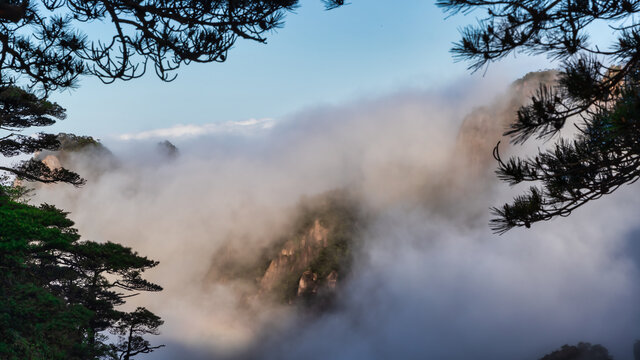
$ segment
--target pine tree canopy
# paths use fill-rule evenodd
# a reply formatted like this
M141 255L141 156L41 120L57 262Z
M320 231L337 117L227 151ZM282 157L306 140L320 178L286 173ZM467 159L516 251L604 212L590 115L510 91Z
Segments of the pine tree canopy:
M118 79L128 80L142 76L150 64L161 79L172 80L175 76L174 71L182 65L192 62L204 63L225 61L228 51L239 37L265 43L265 34L282 25L284 14L297 6L298 0L118 0L94 1L72 0L63 1L55 0L0 0L0 86L14 85L19 78L28 79L29 85L45 92L72 86L79 75L95 75L107 84ZM91 23L111 24L112 30L107 37L89 36L79 30ZM327 9L342 5L344 0L323 0Z
M470 69L477 70L512 53L546 54L551 58L562 62L556 85L541 87L529 104L519 109L512 124L505 134L511 137L512 143L521 144L532 138L546 141L557 138L549 150L542 150L530 157L502 159L497 145L493 154L498 162L497 177L510 184L532 183L530 189L507 204L492 210L496 217L491 222L491 228L499 234L517 226L530 227L532 223L569 215L572 211L590 201L612 192L624 184L634 183L640 175L640 25L634 16L640 11L640 3L627 0L509 1L442 0L437 4L451 14L483 9L489 16L462 30L462 40L455 44L452 50L455 57L470 61ZM605 21L615 31L617 39L606 49L590 43L589 26L597 21ZM557 136L566 124L574 124L578 134L569 139Z
M36 136L19 134L24 130L34 126L47 126L65 118L65 109L46 100L49 92L74 87L80 75L93 75L106 83L137 78L145 74L148 66L153 68L161 80L172 81L179 66L193 62L204 63L225 61L228 52L238 38L266 43L266 35L283 24L284 15L297 7L298 0L169 0L119 1L0 0L0 129L8 132L0 135L0 154L7 157L44 150L56 150L60 144L55 135L42 133ZM64 168L52 169L40 161L30 160L11 166L0 166L0 171L10 172L25 180L49 183L60 182L82 185L85 181L77 174ZM108 23L112 30L107 35L85 34L80 29L92 30L91 23ZM344 0L322 0L328 10L344 4Z
M157 333L163 321L157 316L142 307L130 313L117 308L130 297L142 291L149 292L162 291L161 287L143 278L143 273L159 263L139 255L130 248L109 242L99 243L82 240L65 212L45 203L38 207L15 201L8 196L7 187L0 185L0 268L2 272L0 279L0 359L51 359L80 360L104 358L113 359L122 358L121 354L149 353L161 346L152 346L142 336ZM121 334L126 329L128 336L121 337L115 344L105 333Z
M0 87L0 130L5 133L0 133L0 154L6 157L11 157L23 154L29 154L44 150L58 150L60 143L56 135L41 133L35 136L31 136L19 133L23 130L28 128L52 125L58 120L66 118L65 110L56 103L52 103L16 86ZM12 166L0 166L0 170L11 173L22 179L47 183L64 182L76 185L81 185L85 182L78 174L63 168L52 169L41 161L31 159Z

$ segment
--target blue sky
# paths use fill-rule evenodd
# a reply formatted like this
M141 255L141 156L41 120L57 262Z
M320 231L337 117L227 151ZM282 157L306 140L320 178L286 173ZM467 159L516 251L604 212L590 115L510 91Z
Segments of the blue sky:
M105 85L93 78L82 78L79 89L53 94L51 98L68 109L68 118L46 131L71 132L107 139L123 133L133 133L182 124L205 124L268 118L276 119L306 108L326 104L340 104L366 97L373 97L408 89L433 89L455 81L493 75L498 72L512 80L528 72L550 67L544 58L521 57L516 60L508 60L492 66L486 74L470 74L465 63L455 63L448 50L459 37L458 28L474 21L474 15L447 18L432 0L404 0L390 6L387 0L353 0L349 5L326 12L320 0L303 0L296 12L288 15L284 27L269 36L267 44L238 40L225 63L197 64L180 68L177 79L170 83L161 82L151 71L141 79Z

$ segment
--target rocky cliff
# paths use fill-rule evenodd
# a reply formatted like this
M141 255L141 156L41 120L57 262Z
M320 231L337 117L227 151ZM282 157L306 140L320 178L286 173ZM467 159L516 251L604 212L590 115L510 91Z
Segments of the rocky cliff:
M44 151L34 154L34 159L43 161L48 167L52 169L64 167L73 171L76 168L80 167L84 169L84 173L79 175L86 177L96 177L107 171L117 165L117 161L114 155L102 144L97 140L90 136L80 136L72 134L61 133L56 136L60 144L59 150L54 151Z
M302 200L296 208L294 220L286 231L266 243L271 244L262 250L260 255L247 259L247 255L231 246L226 246L213 257L207 280L211 282L223 282L241 279L253 283L253 293L248 295L266 298L288 304L327 305L344 279L348 276L351 266L354 249L357 245L357 230L363 219L355 199L345 191L333 191L315 197Z
M531 98L541 86L553 85L556 81L558 75L557 71L543 71L529 73L522 78L512 83L507 92L490 106L476 108L464 118L463 123L458 134L455 156L458 164L468 175L476 176L494 168L490 164L493 160L492 151L503 134L517 117L517 112L520 107L529 102ZM502 149L506 149L509 144L503 144Z
M79 175L90 181L99 177L103 174L120 166L120 162L112 152L98 140L90 136L82 136L64 133L60 133L56 136L60 144L59 150L54 151L43 151L34 154L34 159L44 162L49 168L53 169L63 167L73 171L77 169L83 169ZM166 140L161 142L157 143L156 148L152 155L157 155L149 161L155 161L166 162L175 160L179 155L178 147Z
M358 237L358 224L363 221L358 200L346 191L334 191L304 200L298 205L292 224L286 232L264 242L270 245L260 251L258 255L247 255L247 252L230 245L222 248L213 258L206 282L222 282L242 280L250 283L254 296L269 297L279 302L291 304L298 303L310 304L327 302L338 291L349 274L353 253ZM529 74L513 83L507 92L490 106L477 108L464 118L449 164L450 168L442 178L430 181L424 185L425 197L429 202L426 206L438 207L441 214L443 208L456 210L455 206L442 206L442 202L461 202L472 194L484 192L493 171L492 150L516 115L518 108L526 103L541 85L552 85L558 75L554 70ZM483 207L480 214L470 213L472 217L482 218L485 213Z
M541 86L551 86L557 81L558 72L554 71L543 71L530 73L512 83L508 90L489 105L475 108L465 116L459 130L453 150L448 164L448 168L441 172L441 178L432 181L424 185L424 198L429 200L425 207L439 209L436 213L446 217L454 214L447 212L452 211L457 215L461 214L453 204L468 203L472 198L488 204L489 199L480 199L480 194L487 194L488 187L495 178L495 171L497 164L492 155L497 143L501 140L500 151L503 156L507 156L510 149L509 139L502 136L508 129L510 124L516 119L518 108L530 102L531 98ZM483 217L487 212L481 207L477 207L477 212L467 211L463 212L469 217L463 223L470 223Z

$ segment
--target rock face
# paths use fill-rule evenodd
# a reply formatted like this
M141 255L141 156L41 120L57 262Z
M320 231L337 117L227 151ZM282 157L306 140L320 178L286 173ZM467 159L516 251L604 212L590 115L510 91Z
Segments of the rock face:
M327 276L327 288L332 291L334 291L336 288L338 280L338 272L334 270Z
M80 136L72 134L61 133L57 135L57 139L60 143L59 149L55 151L48 151L36 152L33 157L36 160L40 160L48 167L53 170L61 167L74 171L83 170L78 174L89 181L95 180L104 174L120 166L120 162L112 152L99 141L90 136ZM166 140L157 144L155 152L148 157L149 161L154 161L161 164L175 160L179 155L179 149L169 141Z
M167 140L164 140L164 141L157 143L157 152L161 155L168 159L172 160L178 157L179 153L178 149L174 144Z
M334 191L301 201L290 229L277 237L264 242L271 245L258 256L249 256L240 249L231 250L225 249L214 257L207 277L209 282L224 282L241 279L253 285L254 296L269 297L284 303L321 303L335 294L349 274L353 250L357 243L356 229L363 219L359 211L359 202L345 191ZM449 171L445 171L443 176L425 186L430 206L442 208L456 210L455 206L439 206L444 202L464 202L473 191L484 192L487 180L493 170L492 150L509 124L514 120L517 111L541 85L551 85L558 75L552 71L532 73L513 83L506 95L490 106L476 109L465 118L459 132ZM470 178L479 180L477 182L469 181Z
M297 297L312 295L317 294L318 288L318 274L314 273L307 269L301 276L298 284Z
M530 102L531 98L541 86L554 85L558 75L556 71L542 71L528 74L511 85L506 93L488 106L478 107L466 115L458 133L451 160L448 164L449 168L443 171L443 176L425 188L426 197L430 200L428 206L440 209L438 213L448 216L446 208L456 212L457 207L450 204L466 203L472 197L477 198L477 194L486 193L488 184L495 178L494 172L497 165L492 155L496 144L501 141L500 150L503 157L509 149L509 139L503 138L503 134L515 120L520 107ZM479 207L477 212L466 212L470 220L478 219L487 212Z
M117 161L111 152L97 140L89 136L79 136L72 134L61 133L57 135L57 139L60 143L60 148L56 151L44 151L34 154L34 159L41 161L51 169L63 167L72 170L80 165L85 171L80 175L86 178L100 175L116 166Z
M300 279L300 284L306 284L304 279L307 272L305 270L328 244L329 229L320 224L320 220L316 217L313 224L301 238L287 240L277 257L271 261L264 275L260 281L260 288L261 292L271 292L281 281L292 273L299 274L303 271L305 271ZM317 274L313 274L313 282L317 281Z
M299 204L296 218L287 232L271 242L271 247L255 258L252 265L247 260L247 254L226 248L214 257L207 279L211 282L224 282L241 279L255 284L255 293L246 295L268 298L280 303L313 305L317 303L326 304L328 299L339 289L339 274L349 274L353 250L356 245L356 229L362 218L358 211L357 202L344 191L334 191L313 198L304 200Z
M292 235L285 240L278 254L270 262L268 267L260 281L260 294L271 294L281 301L288 303L302 302L308 304L327 303L339 287L339 274L349 274L353 251L357 244L356 231L359 223L363 220L357 209L355 201L347 196L345 192L335 191L307 201L299 215L298 224Z
M42 161L49 169L53 170L62 167L62 166L58 157L54 155L46 155L42 160Z
M516 118L518 109L530 101L531 96L542 86L547 86L555 84L558 75L556 71L531 72L513 83L506 94L489 107L479 107L466 116L458 134L456 153L456 158L461 160L460 166L471 176L477 176L494 168L489 164L493 161L492 150L500 139L502 135ZM506 148L509 144L503 144L502 149Z

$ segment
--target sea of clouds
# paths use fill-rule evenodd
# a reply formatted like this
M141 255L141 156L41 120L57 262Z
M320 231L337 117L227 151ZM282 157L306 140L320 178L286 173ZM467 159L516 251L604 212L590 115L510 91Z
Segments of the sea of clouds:
M604 344L617 359L632 359L632 342L640 336L640 222L640 195L632 184L575 212L572 216L497 236L488 229L489 208L506 202L521 189L511 189L492 176L491 150L523 95L503 84L486 81L479 84L459 84L437 91L410 90L336 106L317 106L280 119L254 120L238 125L193 126L131 134L105 141L117 160L96 174L100 161L82 154L72 156L73 168L87 177L88 184L79 189L62 185L40 187L31 202L48 202L68 211L85 239L120 242L161 263L147 277L165 287L163 292L130 298L129 306L144 305L165 319L162 335L150 341L169 345L146 357L156 359L537 359L567 343L583 341ZM300 198L339 188L357 191L372 219L360 233L363 245L357 252L354 269L341 288L335 310L312 316L298 313L292 306L247 302L235 283L207 283L206 274L217 251L231 240L250 257L289 222ZM178 157L159 156L155 143L166 138L178 145ZM509 153L527 153L540 144L523 148L503 149Z

